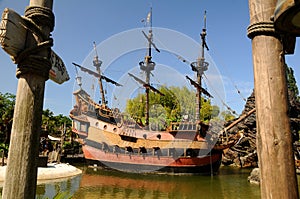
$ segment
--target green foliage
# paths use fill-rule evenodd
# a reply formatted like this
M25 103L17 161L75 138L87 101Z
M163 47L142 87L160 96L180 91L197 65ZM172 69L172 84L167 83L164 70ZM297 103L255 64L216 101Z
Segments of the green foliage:
M15 101L15 95L9 93L5 93L5 94L0 93L0 107L1 121L6 122L11 121L12 119L14 109Z
M64 142L63 148L66 149L71 149L73 147L71 142Z
M220 115L222 116L222 119L223 117L225 121L229 121L235 118L235 117L230 111L227 110L222 112L221 113Z
M138 95L138 96L132 99L129 99L127 102L126 109L125 111L130 114L131 117L135 119L140 118L146 117L145 116L145 111L144 113L145 107L145 96L141 94Z
M63 129L64 125L66 125L67 134L71 134L71 130L72 122L70 118L61 114L54 116L53 112L48 109L45 110L43 110L42 119L42 128L47 131L50 135L58 137L60 137Z
M15 103L15 99L16 99L15 95L8 93L4 94L0 93L0 151L4 150L3 151L7 154L9 145L9 141L12 126L14 109ZM49 134L55 137L60 137L62 133L65 124L66 130L65 128L66 135L64 136L71 137L74 135L71 130L72 122L70 118L61 114L54 116L53 112L48 109L47 109L43 111L42 116L42 129L46 130Z
M59 192L52 198L55 199L68 199L72 198L72 195L68 192L70 191L65 191L63 192ZM49 199L48 197L38 196L37 199Z
M5 93L5 94L0 93L0 143L9 144L10 132L11 132L13 117L15 102L15 95L9 93Z
M66 149L79 148L81 146L79 142L77 142L65 141L64 144L63 148Z
M79 142L71 140L72 141L65 141L62 147L65 154L77 154L82 153L82 147L81 149L82 145Z
M294 76L294 72L292 68L287 66L286 64L286 72L287 82L288 90L293 93L294 97L298 98L297 99L298 102L299 100L299 91L297 85L296 80Z
M66 192L61 192L57 193L57 195L53 198L56 199L68 199L72 198L72 195L70 195L69 191L64 191Z
M218 117L220 113L220 108L218 106L214 105L212 105L211 113L211 117L214 118Z
M188 116L188 121L193 121L195 117L196 105L196 93L192 90L190 90L186 87L170 87L168 88L163 86L159 88L160 92L164 93L164 96L161 96L150 91L149 98L149 107L150 123L155 124L159 128L163 128L171 122L177 122L182 120L183 116ZM145 119L145 94L140 94L134 98L127 101L126 108L126 113L130 115L135 120L141 119L143 122ZM200 116L202 120L207 121L219 115L219 107L211 105L211 101L203 98L201 100L201 107Z
M0 148L7 149L8 147L10 135L13 119L14 108L15 104L16 96L12 94L8 93L2 94L0 91ZM63 127L64 124L66 124L67 134L71 134L71 129L72 123L69 117L65 116L61 114L54 116L53 112L48 109L47 109L43 111L42 118L42 128L43 128L49 132L49 134L53 135L54 136L58 134L61 135L61 131Z

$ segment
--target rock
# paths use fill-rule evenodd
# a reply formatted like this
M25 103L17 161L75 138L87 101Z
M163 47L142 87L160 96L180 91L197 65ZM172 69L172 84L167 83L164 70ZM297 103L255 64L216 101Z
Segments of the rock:
M239 123L228 132L231 133L236 133L236 132L241 130L244 132L244 136L237 145L234 146L229 149L225 154L222 163L226 165L227 165L231 162L236 166L244 168L249 167L253 167L257 165L256 142L256 117L255 112L248 117L244 120ZM243 111L241 115L243 115L255 108L255 101L254 92L252 92L252 93L248 98ZM233 122L234 121L231 121L224 125L227 126Z
M258 159L256 151L256 116L255 112L239 123L228 131L229 134L234 134L241 130L244 132L244 136L237 145L232 147L224 154L222 162L225 166L226 165L234 164L234 166L243 167L241 168L250 167L257 167L258 163ZM294 143L300 139L298 133L300 130L300 119L298 119L300 116L300 103L296 99L292 92L289 92L289 115L291 123L291 131ZM244 109L241 115L243 115L255 108L255 101L254 90L247 100ZM300 144L296 145L294 144L295 157L300 160ZM225 127L229 125L237 119L237 118L233 120L226 123Z
M250 174L249 178L248 176L248 180L251 184L255 184L260 185L260 169L258 168L254 168Z

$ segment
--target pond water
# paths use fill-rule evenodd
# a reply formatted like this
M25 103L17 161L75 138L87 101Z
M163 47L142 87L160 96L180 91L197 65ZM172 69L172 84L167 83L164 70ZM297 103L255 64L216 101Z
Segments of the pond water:
M260 198L260 193L259 186L251 184L246 180L252 170L246 169L241 169L229 167L221 167L219 175L213 176L176 176L164 175L142 174L132 174L100 169L95 170L95 169L84 166L79 166L79 168L83 170L83 174L70 179L59 182L49 182L46 184L40 184L37 188L37 198L53 198L57 193L61 194L62 198L66 198L70 196L75 199L87 199L110 198L118 199L121 198L150 198L154 199L167 198L187 198L197 198L209 199L213 198L238 199L255 199Z

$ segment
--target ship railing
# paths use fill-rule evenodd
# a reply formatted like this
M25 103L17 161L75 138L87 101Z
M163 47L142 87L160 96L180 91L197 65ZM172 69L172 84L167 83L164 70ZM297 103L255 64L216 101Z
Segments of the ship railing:
M183 122L185 123L179 122L181 123L177 122L173 122L169 124L171 125L170 126L169 131L172 132L177 132L181 131L186 132L195 132L197 128L197 124L193 122Z

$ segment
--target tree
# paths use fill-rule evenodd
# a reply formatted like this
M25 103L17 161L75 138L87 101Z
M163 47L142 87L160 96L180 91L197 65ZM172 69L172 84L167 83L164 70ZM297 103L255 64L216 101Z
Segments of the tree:
M10 141L11 128L12 128L14 108L16 96L12 94L8 93L2 94L0 91L0 151L4 150L5 154L7 154ZM48 109L44 110L43 109L42 120L42 128L46 131L51 135L56 137L60 137L61 136L64 125L65 125L66 129L65 128L66 136L72 137L72 129L71 131L72 122L69 117L65 116L61 114L54 116L54 113Z
M286 68L287 84L289 92L291 92L292 95L294 95L289 97L295 97L298 102L299 102L299 92L296 81L294 74L294 72L292 68L287 66L288 65L286 65L285 64Z
M10 138L12 126L14 109L15 101L16 96L12 94L8 93L3 94L0 92L0 140L0 148L2 152L3 150L2 159L2 165L4 165L4 157L7 156L9 144L10 142Z
M194 121L195 116L196 104L196 93L192 90L190 90L186 87L168 87L163 86L158 89L165 96L161 96L150 91L149 101L150 122L157 124L160 128L167 125L171 122L177 122L183 120L183 117L190 121ZM127 100L126 108L125 112L131 116L132 119L144 121L145 113L145 97L143 94L138 94L135 98ZM207 121L219 115L219 107L211 105L211 101L203 98L202 97L201 102L202 108L200 114L202 120Z
M221 112L221 116L223 117L225 121L230 121L234 119L236 117L228 110Z
M0 143L2 143L6 145L8 145L10 140L10 134L12 126L13 117L15 101L15 95L9 93L5 93L5 94L0 93L0 116L1 114L0 121Z
M53 136L60 137L64 126L65 124L66 128L70 130L71 125L72 127L72 122L69 117L64 116L61 114L54 116L54 113L48 109L44 110L43 109L42 120L42 127L44 130L48 132L48 134Z
M53 125L55 125L53 120L54 116L53 112L48 109L44 110L43 109L42 118L42 129L48 132L53 132L55 128L55 126Z
M71 132L72 122L70 118L61 114L60 114L56 116L54 116L55 122L56 128L57 126L56 132L56 136L61 136L61 132L64 130L66 131L63 133L65 133L69 136L71 136L72 132L72 130ZM64 128L66 129L63 129Z

